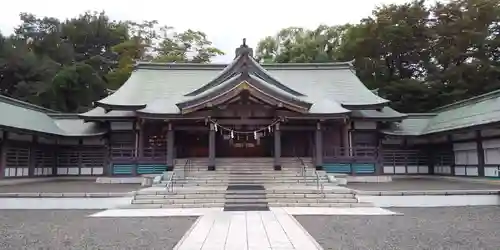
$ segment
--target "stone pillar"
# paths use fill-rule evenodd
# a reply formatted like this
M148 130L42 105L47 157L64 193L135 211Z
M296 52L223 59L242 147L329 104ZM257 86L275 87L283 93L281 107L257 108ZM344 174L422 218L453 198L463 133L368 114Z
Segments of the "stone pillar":
M274 134L274 170L281 170L281 134L280 125L279 123L275 125Z
M478 163L478 176L483 177L481 176L485 176L485 162L484 151L482 141L481 132L482 131L478 130L476 132L476 139Z
M171 123L168 124L167 139L167 171L172 171L174 167L174 152L175 134Z
M210 124L209 137L209 155L208 166L208 170L211 171L215 170L215 163L216 147L215 149L216 145L215 129L214 124Z
M323 164L323 141L321 124L319 122L316 124L315 137L315 157L316 161L315 162L317 171L318 170L322 170Z

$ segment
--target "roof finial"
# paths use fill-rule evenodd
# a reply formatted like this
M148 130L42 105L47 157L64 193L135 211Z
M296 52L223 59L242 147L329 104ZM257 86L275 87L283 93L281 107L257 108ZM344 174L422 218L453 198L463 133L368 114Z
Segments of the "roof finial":
M245 55L245 54L250 56L253 57L253 49L249 47L246 43L246 38L243 38L243 41L239 48L236 49L235 54L235 58L241 55Z

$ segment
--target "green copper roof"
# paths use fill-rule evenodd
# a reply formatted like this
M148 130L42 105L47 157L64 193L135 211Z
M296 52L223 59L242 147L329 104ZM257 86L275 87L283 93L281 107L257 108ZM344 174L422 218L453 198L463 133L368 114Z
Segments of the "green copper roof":
M105 131L98 128L98 125L93 123L85 123L74 115L71 118L66 115L58 113L55 111L9 98L4 96L0 96L0 122L0 126L6 128L17 129L36 132L53 135L64 136L90 136L104 133Z
M500 89L483 95L478 96L458 102L434 110L432 111L438 113L430 122L429 126L426 128L425 133L428 134L470 127L492 123L500 122Z
M141 63L122 87L107 97L96 103L101 107L124 107L129 106L141 108L147 106L140 112L167 114L179 114L180 110L175 104L189 100L191 94L219 77L227 65L221 64L173 64ZM268 64L260 65L275 82L269 84L283 91L283 86L277 85L278 82L297 93L291 95L303 94L298 96L301 100L313 103L309 113L333 113L346 112L339 106L358 106L385 105L388 101L376 95L364 86L351 69L350 63L326 63L324 64ZM266 82L273 81L259 75L258 77ZM81 116L89 116L93 113L88 113Z
M384 120L401 120L408 116L395 110L390 107L383 107L382 109L374 110L353 110L350 117L357 118L371 119Z
M388 134L409 135L425 135L461 129L500 122L500 89L489 93L461 101L433 110L434 113L413 115L411 114L399 124L395 124L392 128L384 132Z
M405 119L400 122L391 123L391 127L389 129L382 131L386 134L394 135L409 136L415 136L422 135L429 124L430 120L436 115L432 114L409 114Z

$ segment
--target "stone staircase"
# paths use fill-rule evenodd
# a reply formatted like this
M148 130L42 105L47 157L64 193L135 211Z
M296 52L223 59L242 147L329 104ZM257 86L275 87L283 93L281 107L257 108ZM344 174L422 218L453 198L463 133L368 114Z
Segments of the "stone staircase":
M328 182L327 178L320 174L319 187L314 168L309 167L305 176L301 174L301 163L293 158L285 158L282 162L282 171L273 170L273 158L244 158L234 159L218 159L216 171L208 171L206 159L194 159L186 169L182 169L186 162L179 161L175 167L176 171L182 171L185 175L183 179L176 180L171 193L165 189L166 181L160 185L138 191L135 195L131 205L126 208L184 208L207 207L222 207L228 211L251 210L266 210L270 207L351 207L370 206L372 205L358 202L353 191ZM312 166L311 159L304 159L306 165Z

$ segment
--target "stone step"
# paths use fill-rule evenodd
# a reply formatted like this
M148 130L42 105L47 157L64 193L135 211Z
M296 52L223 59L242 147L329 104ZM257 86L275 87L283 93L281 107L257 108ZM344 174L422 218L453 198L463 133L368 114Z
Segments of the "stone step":
M335 194L354 195L353 191L348 189L343 189L327 190L326 188L322 194L319 190L313 189L277 189L255 190L242 190L208 189L203 190L201 189L178 189L173 192L169 192L166 190L159 191L147 190L143 190L137 191L135 196L146 195L180 195L203 194L257 194L288 195L292 194L305 195L315 195L319 194L324 195Z
M228 184L228 183L235 184L248 184L259 183L257 184L266 183L270 183L268 184L277 183L316 183L316 179L305 179L307 180L301 179L252 179L213 179L205 180L196 179L192 180L176 180L174 185L187 184L219 184L223 183ZM165 181L162 181L161 184L165 185L169 182ZM326 180L320 180L321 183L329 182Z
M374 205L370 203L268 203L269 207L347 207L373 207Z
M281 194L251 193L247 194L235 193L223 194L225 193L216 193L214 194L185 194L163 195L141 195L135 196L135 200L145 200L168 199L172 200L177 199L224 199L222 198L231 199L256 199L260 198L275 199L333 199L353 199L355 194Z
M308 198L290 199L271 199L263 197L262 198L244 199L245 198L237 199L234 198L230 199L225 198L211 199L207 198L201 199L155 199L151 200L147 199L140 199L132 200L132 204L195 204L218 203L241 204L269 203L306 203L310 204L315 203L357 203L357 200L353 198L349 199L346 198L342 199L333 198L335 199L312 199Z
M373 204L369 203L306 203L278 203L256 204L237 204L215 203L206 203L204 204L132 204L120 206L117 208L124 209L148 209L171 208L201 208L234 207L248 207L257 206L282 207L338 207L342 208L343 207L347 208L352 207L373 207Z
M212 188L216 188L225 187L229 185L229 182L223 183L225 182L217 182L213 183L188 183L182 184L176 183L173 188L175 189L182 188L199 188L203 187ZM298 184L303 185L309 187L314 187L317 185L316 182L275 182L271 183L267 182L256 182L252 183L231 183L232 186L245 186L251 184L269 185L280 186L288 186L291 184ZM155 187L165 187L165 185L152 185Z

